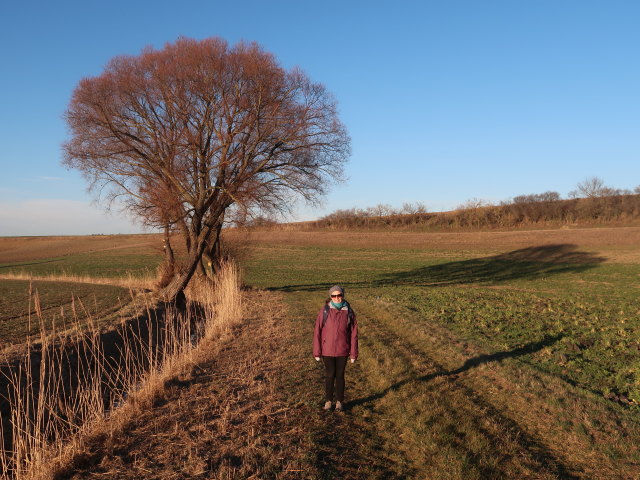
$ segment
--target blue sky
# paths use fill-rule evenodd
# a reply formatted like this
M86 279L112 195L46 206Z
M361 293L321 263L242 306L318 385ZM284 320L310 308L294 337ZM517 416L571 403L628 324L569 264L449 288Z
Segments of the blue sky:
M84 1L3 2L0 11L1 76L0 83L0 235L120 233L140 230L118 212L105 215L103 205L94 205L81 176L60 166L61 146L67 134L62 115L80 78L99 74L109 59L120 54L138 54L147 44L158 48L182 35L199 39L218 35L233 44L240 40L257 41L286 67L300 66L314 81L323 82L338 99L341 116L352 137L353 154L346 168L346 182L333 187L321 208L298 207L297 219L312 219L339 208L362 207L383 203L399 206L404 202L424 202L431 211L452 209L472 197L496 202L516 195L554 190L565 196L581 179L599 175L611 187L632 189L640 183L640 2L615 0L493 1L279 1Z

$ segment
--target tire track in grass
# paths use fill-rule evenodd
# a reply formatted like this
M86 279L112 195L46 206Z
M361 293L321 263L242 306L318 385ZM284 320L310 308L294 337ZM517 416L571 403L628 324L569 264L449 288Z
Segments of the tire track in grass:
M376 400L382 399L389 391L407 388L417 381L431 383L446 379L453 387L448 397L445 390L438 400L442 402L457 397L465 398L501 427L496 430L517 439L515 452L521 450L531 457L531 471L537 471L536 463L544 465L547 472L560 478L615 479L639 479L638 464L633 462L633 452L629 451L628 456L622 463L604 455L610 445L625 436L634 436L633 426L638 422L606 409L599 400L568 385L562 387L560 379L538 377L541 373L533 370L514 358L542 348L544 342L531 344L511 352L500 352L490 355L480 353L475 357L469 358L455 350L462 344L451 332L443 332L442 327L426 328L423 319L418 327L414 318L396 307L392 316L384 304L375 306L376 320L365 323L381 338L394 345L399 343L415 369L407 369L405 380L388 386L376 394ZM577 427L584 427L580 419L585 415L606 423L606 431L597 432L600 441L608 435L608 439L599 445L576 437L572 432L563 431L561 424L569 420ZM572 410L565 411L554 407L551 403L567 398ZM370 297L367 301L361 300L365 312L374 310ZM504 452L503 446L495 452L501 456ZM464 402L458 411L465 411ZM531 478L539 478L540 471ZM515 457L522 458L518 452Z
M386 417L394 431L389 440L390 447L394 436L402 438L401 447L405 456L413 463L421 478L467 478L471 479L502 478L576 478L555 458L529 437L515 424L485 402L472 390L456 381L455 376L447 376L444 369L423 352L413 348L407 340L398 336L387 327L379 314L373 319L363 301L360 311L363 353L361 384L368 384L370 393L352 401L354 413L368 414L374 422Z
M391 478L476 479L499 478L574 478L553 458L533 452L532 441L523 442L523 433L469 391L457 385L453 379L443 376L444 370L419 351L413 349L401 338L386 328L380 320L370 317L366 308L353 302L359 313L361 333L361 360L347 371L347 401L349 429L360 432L364 439L356 461L362 462L374 455L389 462L394 473ZM288 296L290 300L294 297L301 315L307 316L306 337L300 334L300 341L310 345L316 303L309 294L296 293ZM319 370L316 404L320 405L322 376ZM353 478L370 478L365 475Z

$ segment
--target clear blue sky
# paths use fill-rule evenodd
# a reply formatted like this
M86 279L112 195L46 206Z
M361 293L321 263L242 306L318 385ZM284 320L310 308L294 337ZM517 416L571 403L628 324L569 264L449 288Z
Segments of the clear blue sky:
M637 0L405 1L212 1L85 1L2 2L0 9L0 235L113 233L139 230L118 214L104 215L102 206L92 204L81 176L60 166L61 146L67 134L62 115L80 78L99 74L109 58L121 54L137 54L148 44L158 48L182 35L199 39L218 35L233 44L240 40L255 41L277 56L285 67L300 66L314 81L323 82L339 101L341 116L352 137L353 154L347 167L347 182L332 189L321 209L298 208L298 219L316 218L336 209L421 201L431 210L448 210L472 197L497 201L521 194L556 190L564 196L582 179L597 175L614 188L635 188L640 182L640 4Z

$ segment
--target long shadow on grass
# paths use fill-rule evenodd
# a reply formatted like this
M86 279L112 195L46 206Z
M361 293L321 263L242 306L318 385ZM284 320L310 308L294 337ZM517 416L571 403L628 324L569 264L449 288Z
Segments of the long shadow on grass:
M381 283L437 285L451 285L473 283L498 283L521 279L533 280L538 278L567 273L579 273L595 267L607 259L588 252L576 251L576 246L571 244L558 244L525 248L490 257L448 263L423 267L408 271L392 274L382 278Z
M367 282L343 282L346 287L371 287L393 285L445 286L479 283L484 284L506 282L519 279L532 280L559 274L579 273L595 267L607 259L589 252L578 251L575 244L555 244L524 248L493 256L426 266L406 271L386 274ZM302 284L271 288L274 290L289 291L313 291L327 288L328 284ZM336 276L340 276L339 266L336 270Z
M27 263L12 263L0 265L0 269L10 269L29 266L45 264L50 263L55 263L60 261L63 259L57 258L55 259L48 259L39 261L35 261Z
M389 393L400 389L405 385L414 382L427 382L439 377L452 376L459 374L483 364L495 362L500 362L508 358L514 358L533 353L555 344L564 337L564 333L548 337L540 341L530 343L516 349L489 354L485 354L466 360L464 364L456 369L448 371L441 370L423 376L405 379L390 386L378 393L359 399L353 400L347 403L346 407L352 407L372 402L381 399Z
M432 373L399 381L378 393L362 398L353 400L346 403L345 408L350 409L359 405L365 405L381 399L391 392L396 391L408 384L415 383L428 382L439 377L452 377L481 365L494 362L500 362L508 358L515 358L533 353L554 344L563 338L563 333L545 338L540 341L530 343L522 347L507 351L498 352L491 354L485 354L469 359L456 369L448 371L441 369ZM489 413L500 417L506 425L510 425L511 430L519 432L524 445L528 446L531 452L540 462L556 472L562 479L579 479L568 471L560 461L533 438L528 436L516 423L504 417L489 404L483 404ZM483 473L483 478L496 478L496 472L486 466L476 465Z

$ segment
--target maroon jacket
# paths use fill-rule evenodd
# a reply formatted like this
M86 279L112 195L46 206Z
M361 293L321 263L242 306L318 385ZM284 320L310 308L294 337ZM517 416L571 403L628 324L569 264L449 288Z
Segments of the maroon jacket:
M352 321L350 326L348 319L348 307L346 303L339 311L328 302L330 308L327 319L323 329L322 325L324 312L324 306L317 315L315 326L313 346L313 357L330 356L348 356L352 359L357 359L358 355L358 328L355 313L352 309Z

